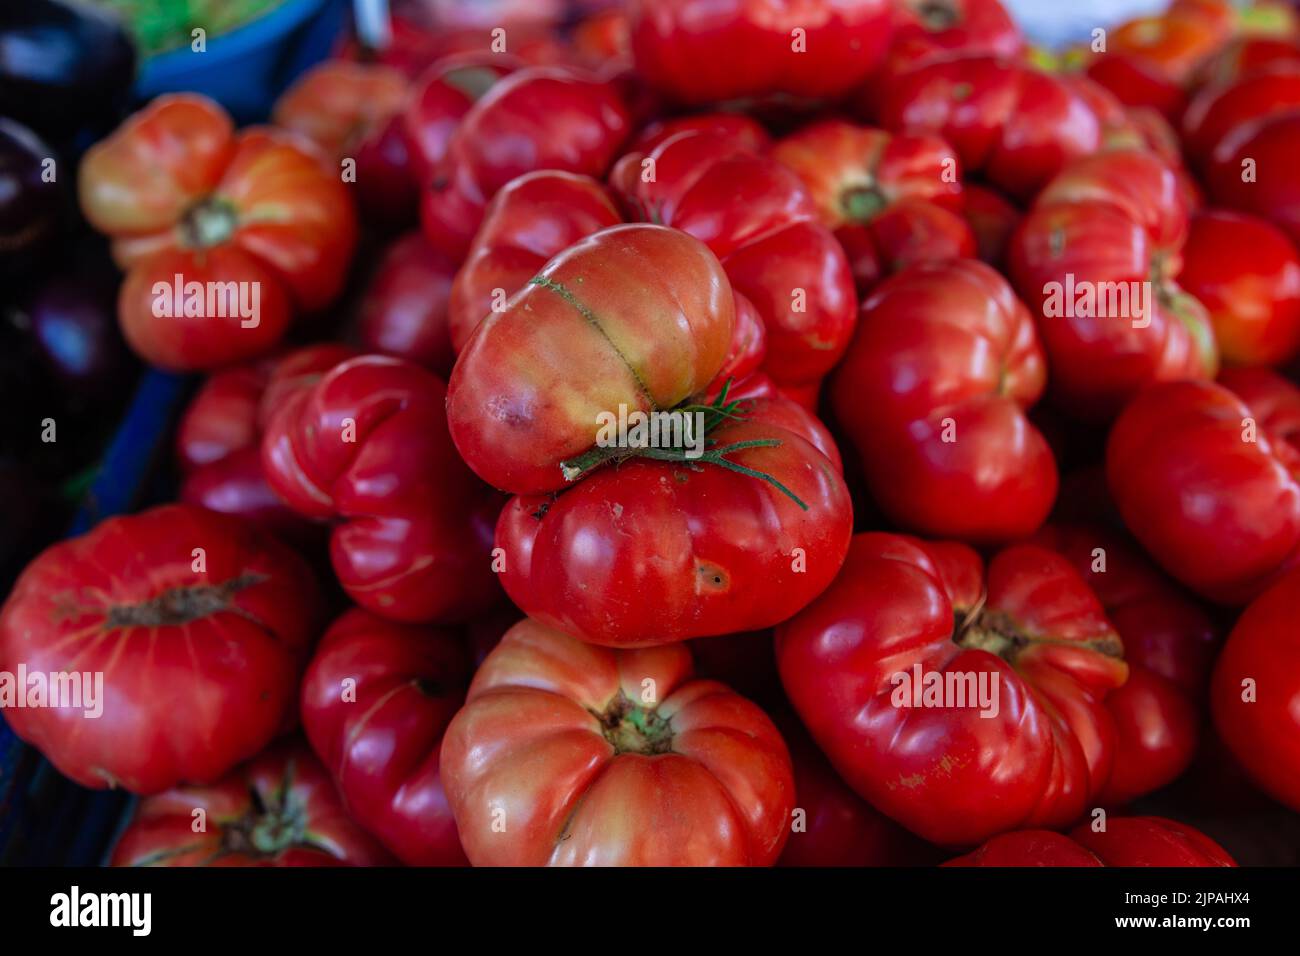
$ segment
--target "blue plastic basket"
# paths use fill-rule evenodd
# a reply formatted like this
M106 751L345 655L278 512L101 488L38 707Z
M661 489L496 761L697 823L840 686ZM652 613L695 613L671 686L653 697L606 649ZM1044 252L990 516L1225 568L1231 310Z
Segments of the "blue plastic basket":
M273 102L295 76L327 56L342 27L347 7L346 0L289 0L281 5L229 32L207 38L206 51L196 54L188 45L144 60L134 89L139 99L148 99L163 93L185 91L201 93L221 103L240 123L260 121L268 116Z

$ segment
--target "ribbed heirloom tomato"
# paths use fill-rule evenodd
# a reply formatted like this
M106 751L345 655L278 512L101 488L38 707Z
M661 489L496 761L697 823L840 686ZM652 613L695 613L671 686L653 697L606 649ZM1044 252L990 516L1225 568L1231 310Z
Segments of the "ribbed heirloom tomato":
M1211 691L1214 720L1222 738L1255 782L1266 792L1293 809L1300 810L1300 625L1300 571L1292 571L1259 597L1244 612L1234 628L1215 667Z
M444 384L434 374L411 363L382 356L363 356L340 363L320 378L282 396L261 440L263 467L270 486L296 511L315 520L332 522L330 552L337 579L355 602L380 615L402 621L456 621L488 605L499 594L490 564L490 537L501 499L475 479L459 459L447 433Z
M700 405L732 347L734 302L720 264L704 245L681 232L657 226L618 226L592 235L552 260L529 285L481 323L453 370L447 405L452 435L465 460L490 483L521 494L501 512L496 542L504 551L502 583L525 612L591 641L627 646L767 627L783 619L825 587L844 556L852 518L847 492L837 466L818 449L825 433L813 419L777 397L748 401L727 413ZM708 430L690 459L685 442L644 449L597 443L602 415L651 413L679 406L700 411Z
M1010 275L1035 314L1051 367L1050 390L1057 403L1073 417L1101 420L1112 418L1137 391L1152 381L1212 377L1217 367L1217 352L1206 308L1177 285L1188 227L1187 200L1175 170L1145 150L1113 150L1075 160L1045 186L1011 241Z
M996 554L986 568L973 550L956 543L928 543L891 533L855 535L846 564L833 585L806 609L777 628L776 653L782 681L793 705L842 778L870 803L923 838L947 846L971 845L1013 827L1062 827L1078 819L1106 781L1113 760L1115 731L1104 698L1127 677L1121 641L1091 590L1063 557L1033 545L1012 546Z
M777 729L759 708L716 681L692 679L691 653L680 643L644 650L616 651L593 646L528 619L512 628L482 664L469 689L467 703L449 725L442 744L442 776L466 852L474 865L772 865L786 841L795 800L789 755Z
M878 65L889 46L893 12L887 0L839 0L835 3L791 3L786 0L635 0L629 6L632 47L638 72L653 86L679 102L697 104L772 95L812 99L838 97L858 87Z
M1244 605L1300 559L1300 389L1268 369L1237 369L1224 372L1219 384L1196 382L1161 383L1140 393L1115 423L1108 440L1106 467L1109 487L1125 523L1150 554L1174 577L1213 601Z
M447 800L438 766L443 731L463 701L471 670L467 651L456 634L429 626L394 623L354 608L337 619L323 637L305 674L301 695L304 732L336 783L349 813L406 864L418 866L463 866L466 862Z
M1085 867L1109 866L1132 867L1230 867L1237 865L1230 855L1212 839L1190 826L1159 817L1112 817L1106 820L1104 830L1094 830L1090 824L1080 825L1068 835L1042 830L1023 830L996 836L971 853L948 862L944 866L967 867Z
M33 744L65 775L90 788L117 786L138 793L156 793L183 782L211 783L293 724L297 683L320 617L318 588L306 564L293 551L237 519L190 505L165 505L134 516L109 519L85 535L51 546L26 568L0 612L0 670L13 674L102 673L98 717L86 717L91 701L60 700L56 706L6 706L5 719L18 735Z
M831 380L830 399L836 417L857 450L871 494L890 517L907 529L971 540L1005 540L1030 534L1045 519L1057 492L1057 467L1046 441L1025 415L1041 395L1046 377L1044 356L1029 313L994 269L974 260L911 266L881 284L864 303L853 343Z
M128 343L151 363L176 370L210 368L266 353L282 337L294 312L313 312L329 304L342 289L356 238L356 214L339 176L299 138L264 128L236 133L228 116L214 102L192 94L159 97L86 154L79 171L80 204L91 224L111 237L114 258L127 274L119 295L119 317ZM204 294L191 295L194 282Z
M277 745L208 786L182 786L143 800L114 848L110 861L111 866L216 866L220 867L379 866L394 862L381 846L348 816L328 774L308 749L295 740ZM203 828L196 828L196 811L202 811Z

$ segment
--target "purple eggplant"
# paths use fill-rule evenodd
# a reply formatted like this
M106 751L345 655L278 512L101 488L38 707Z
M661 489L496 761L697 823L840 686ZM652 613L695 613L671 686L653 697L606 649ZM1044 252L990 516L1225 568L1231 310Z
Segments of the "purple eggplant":
M40 252L50 243L59 227L64 196L57 179L59 169L54 151L30 130L15 121L0 117L0 277L12 277L33 267ZM71 170L62 170L63 175L71 175ZM53 167L46 161L54 161Z

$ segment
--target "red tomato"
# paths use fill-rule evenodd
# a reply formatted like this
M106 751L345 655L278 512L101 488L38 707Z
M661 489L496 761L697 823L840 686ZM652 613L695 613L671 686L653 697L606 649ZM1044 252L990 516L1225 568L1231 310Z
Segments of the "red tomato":
M1209 168L1221 143L1243 123L1300 107L1300 64L1283 63L1264 71L1230 82L1208 86L1199 91L1190 104L1182 120L1182 130L1185 149L1190 162L1203 171Z
M955 148L967 175L980 175L994 186L1015 197L1031 197L1072 158L1094 152L1102 145L1105 128L1092 100L1079 92L1077 83L1027 66L986 57L969 57L932 63L902 76L883 93L880 109L881 126L902 133L939 136Z
M1129 679L1105 700L1117 729L1114 766L1098 800L1104 805L1120 805L1167 785L1186 771L1196 751L1203 696L1218 642L1216 630L1204 611L1161 574L1125 538L1097 527L1058 525L1043 528L1034 540L1064 555L1092 587L1124 643Z
M316 544L315 526L287 506L270 487L262 472L260 453L261 433L283 391L313 379L356 353L348 345L322 344L302 348L283 356L220 370L209 377L184 412L177 430L177 452L184 475L178 499L227 514L238 515L297 544Z
M1104 704L1106 693L1123 683L1127 673L1120 640L1092 592L1064 558L1042 548L1019 544L998 553L986 568L970 548L881 533L855 535L844 569L830 588L802 612L777 628L776 652L783 684L802 720L844 780L874 806L926 840L943 845L971 845L1010 828L1063 826L1080 817L1105 782L1114 756L1114 727Z
M1194 216L1183 256L1182 286L1208 308L1224 363L1239 365L1284 365L1300 353L1300 255L1286 235L1265 220L1250 215L1214 209Z
M681 645L634 651L615 651L587 644L528 619L511 629L475 675L465 707L452 719L443 740L441 767L448 796L466 852L474 865L771 865L786 841L795 798L789 755L779 733L760 709L717 682L691 679L691 653Z
M1197 67L1195 85L1199 88L1231 83L1256 72L1287 64L1300 64L1300 44L1294 39L1279 39L1255 36L1243 36L1233 40L1212 57L1206 59Z
M733 332L734 303L726 277L714 255L702 244L680 232L657 226L635 225L603 230L573 245L551 262L501 310L486 316L460 356L450 380L447 409L452 438L468 465L493 486L518 494L558 490L573 480L565 465L595 447L602 412L618 414L620 406L643 412L670 408L703 391L724 363Z
M1024 39L1013 19L998 0L902 0L896 6L894 35L888 58L888 72L896 74L941 60L964 56L989 56L1015 60L1023 54Z
M384 65L355 63L342 60L327 60L304 73L274 104L271 118L275 124L302 134L315 143L332 158L351 155L365 137L379 128L402 108L407 94L407 79L400 71Z
M971 853L948 862L945 866L968 867L1084 867L1107 866L1130 867L1231 867L1236 865L1231 856L1213 840L1189 826L1165 818L1149 817L1110 817L1103 831L1094 831L1091 825L1080 825L1069 836L1044 830L1024 830L996 836Z
M1147 151L1114 150L1074 161L1045 187L1013 237L1009 271L1023 297L1041 317L1039 327L1052 371L1051 388L1058 405L1075 417L1102 421L1114 416L1134 394L1151 381L1213 377L1218 357L1206 309L1176 284L1189 223L1186 199L1174 170Z
M778 861L780 867L844 867L921 865L932 861L936 851L872 807L842 781L793 715L785 719L778 716L779 727L790 751L794 776L797 805L790 836Z
M282 397L262 439L262 461L268 482L294 510L309 517L332 522L330 553L337 579L355 602L380 615L399 621L456 621L488 605L498 594L489 561L491 529L501 503L496 495L476 481L457 456L448 434L444 409L446 392L440 378L412 363L381 356L363 356L339 364L313 384L307 383Z
M1170 575L1212 600L1235 605L1249 602L1300 557L1300 390L1266 368L1225 371L1222 385L1197 382L1164 383L1147 389L1134 400L1115 424L1106 450L1109 488L1129 529Z
M963 205L963 190L957 158L949 146L935 137L898 135L837 120L821 120L794 133L774 145L771 155L798 174L815 202L821 222L833 230L848 253L859 294L863 294L883 276L912 263L970 257L975 251L974 236L960 215Z
M852 334L856 304L852 275L842 249L819 219L816 204L797 176L781 164L753 149L749 136L712 126L673 132L647 151L635 150L620 158L609 180L635 218L678 228L707 244L723 264L732 286L755 306L763 320L768 347L763 369L780 385L807 385L823 377L838 361Z
M500 79L522 65L511 56L481 53L450 56L433 63L420 77L411 92L402 115L402 129L410 151L413 170L421 184L429 182L445 160L449 143L459 123L472 106Z
M541 169L553 169L603 177L630 131L631 118L615 86L567 68L537 68L523 69L493 84L466 112L447 143L446 154L434 173L433 185L423 193L421 216L424 231L431 243L458 261L463 259L484 214L486 203L509 181L525 173Z
M264 354L283 336L293 310L315 311L329 304L343 288L356 238L355 212L345 186L321 162L286 135L255 129L236 134L228 116L213 102L191 94L159 97L86 154L78 174L82 210L94 226L111 237L115 259L128 272L119 296L119 314L125 336L136 351L154 364L179 370L210 368Z
M975 184L967 184L964 189L964 208L963 213L975 239L976 253L979 259L996 267L1001 267L1012 236L1021 218L1021 211L997 191Z
M360 310L357 332L362 347L368 351L399 357L429 369L444 378L449 375L454 362L450 312L453 280L456 274L456 263L436 249L418 231L406 234L391 245L384 254L365 291Z
M628 5L632 47L638 71L650 85L681 103L696 104L755 97L833 98L846 94L862 84L883 59L890 43L893 13L889 0L841 0L835 3L790 3L783 0L634 0Z
M141 801L109 859L112 866L218 866L222 867L375 866L393 863L391 857L347 815L328 775L305 745L297 742L279 744L207 786L180 786ZM197 811L203 812L203 828L196 829Z
M1221 141L1215 150L1205 177L1209 193L1216 203L1263 217L1284 231L1294 243L1300 244L1300 178L1294 175L1294 158L1300 154L1300 106L1287 111L1243 122Z
M1182 85L1168 76L1160 65L1142 56L1129 52L1107 50L1094 56L1085 67L1085 75L1106 90L1125 106L1152 108L1171 121L1177 121L1187 107L1187 94Z
M1242 613L1216 664L1212 682L1211 700L1215 723L1223 740L1257 785L1293 810L1300 810L1300 628L1300 572L1292 571L1260 596Z
M868 486L880 506L898 525L925 533L983 541L1005 540L1029 534L1044 521L1055 497L1058 479L1054 458L1044 438L1025 416L1044 389L1046 374L1044 356L1028 312L996 271L974 260L912 266L881 285L863 304L858 330L844 361L831 379L830 399L837 419L856 447Z
M138 793L157 793L183 782L210 783L258 751L293 722L297 681L317 632L319 592L309 569L294 552L243 522L189 505L166 505L133 516L108 519L85 535L50 546L25 569L0 612L0 669L17 675L20 665L30 675L72 672L102 675L102 686L95 689L102 712L96 719L85 715L97 705L83 698L80 706L12 706L6 700L4 717L15 733L38 748L62 773L88 788L119 787Z
M1159 73L1175 83L1182 84L1189 80L1195 67L1206 57L1215 52L1227 38L1229 27L1204 16L1188 12L1171 11L1164 14L1136 18L1120 25L1109 31L1107 52L1134 58L1157 69Z
M337 619L324 636L306 672L301 693L303 726L308 739L332 776L350 814L406 864L416 866L455 866L467 864L440 777L439 760L443 732L463 701L472 666L458 636L432 627L391 622L354 608Z

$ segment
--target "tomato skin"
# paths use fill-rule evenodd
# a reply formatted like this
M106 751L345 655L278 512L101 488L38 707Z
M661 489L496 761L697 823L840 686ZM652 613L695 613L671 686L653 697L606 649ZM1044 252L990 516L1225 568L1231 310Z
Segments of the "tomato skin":
M1249 605L1237 622L1214 668L1210 697L1215 724L1221 737L1255 784L1277 800L1293 809L1300 808L1300 724L1300 683L1297 679L1300 644L1296 623L1300 575L1293 569ZM1252 681L1253 699L1243 700L1247 680Z
M487 606L498 593L489 557L492 523L499 508L499 497L477 482L456 454L446 428L444 385L434 374L403 360L371 355L343 361L318 380L285 395L265 429L261 449L266 480L291 507L307 517L333 521L329 551L336 575L351 599L372 612L397 621L455 621Z
M377 130L402 108L406 98L408 82L399 70L380 64L363 64L334 59L325 61L304 73L282 94L273 107L272 120L275 124L305 136L334 159L350 155L368 135Z
M888 49L892 28L892 8L886 0L850 0L833 4L790 4L773 0L636 0L628 6L632 47L638 70L653 87L681 103L694 105L743 98L783 94L798 98L818 99L839 97L862 84L881 61ZM806 50L795 50L791 30L804 30Z
M1068 835L1042 830L1023 830L998 835L967 855L949 861L943 866L964 867L1086 867L1109 866L1138 867L1207 867L1236 865L1230 855L1211 839L1190 826L1159 817L1112 817L1106 821L1106 831L1096 832L1087 824L1078 826Z
M177 455L183 474L179 500L238 516L299 545L314 545L321 540L314 525L288 507L272 490L261 471L260 445L263 428L281 394L323 374L338 363L354 356L354 350L345 345L326 343L301 348L286 354L220 370L208 377L186 409L177 428Z
M1216 203L1263 217L1285 232L1293 243L1300 244L1300 187L1293 173L1293 160L1300 152L1300 106L1287 111L1244 121L1216 147L1205 177L1209 193ZM1243 164L1247 159L1253 160L1257 179L1243 183Z
M557 490L568 482L560 465L595 446L601 413L669 408L704 390L725 361L733 333L734 299L720 264L704 245L680 232L658 226L630 225L611 228L585 238L549 262L539 276L481 322L458 360L449 384L447 412L452 438L467 464L489 484L510 492L527 494Z
M1064 559L1045 549L1021 544L999 551L985 572L975 551L950 543L929 544L900 535L871 533L856 535L840 576L812 605L776 629L777 664L788 695L804 723L845 782L871 804L924 839L945 846L972 845L1013 827L1064 826L1081 815L1108 776L1114 748L1114 729L1103 699L1127 677L1120 641L1088 587ZM924 672L998 673L999 701L991 718L974 708L895 706L895 676L918 665ZM998 644L1008 627L1025 639L1017 652Z
M15 733L38 748L66 776L91 789L118 786L137 794L157 793L183 782L210 783L258 751L294 721L293 697L320 615L318 586L306 564L292 550L237 519L181 503L104 521L86 534L49 547L24 570L0 613L0 668L15 674L20 663L30 672L103 671L103 714L97 719L85 719L82 707L6 708L5 718ZM200 547L205 570L194 571Z
M780 163L754 149L752 137L739 129L720 126L710 118L707 126L683 128L659 139L651 149L635 149L621 157L609 179L634 218L675 227L704 242L721 260L734 289L751 301L763 319L769 348L763 368L779 385L807 385L823 377L837 362L852 335L856 298L848 263L836 238L818 219L816 205L798 177ZM643 172L652 167L656 174L647 182Z
M864 303L858 329L846 357L831 379L830 399L836 417L856 447L869 488L881 507L901 526L926 533L982 541L1006 540L1032 533L1045 518L1055 497L1058 481L1054 458L1045 440L1024 414L1041 395L1046 377L1044 357L1031 318L1004 280L981 262L966 260L911 266L880 285Z
M896 6L894 36L888 59L887 71L896 75L934 62L959 56L989 56L1015 60L1023 54L1024 39L1016 23L998 0L904 0Z
M848 253L859 293L864 294L881 275L913 262L966 257L974 254L974 237L959 215L963 205L963 189L953 149L936 137L896 135L834 119L813 123L777 142L770 154L799 175L816 204L821 222L834 231Z
M590 177L554 170L541 170L518 177L502 188L489 203L464 263L454 277L449 308L451 344L457 353L461 352L482 319L492 311L497 288L509 296L523 288L550 259L594 232L620 224L623 220L607 187Z
M337 619L325 633L304 676L300 700L304 732L337 785L349 813L406 864L414 866L463 866L466 861L438 770L443 731L463 702L472 667L457 635L429 626L393 623L354 607ZM354 697L344 700L344 680L353 679Z
M742 441L777 441L779 446L744 449L729 456L735 462L775 477L808 506L807 511L763 480L706 463L695 470L677 463L634 460L598 470L558 497L520 496L505 507L497 525L496 545L506 552L502 582L514 602L530 616L587 640L616 647L649 646L693 637L767 628L788 617L827 587L842 561L851 531L852 515L847 489L836 467L800 435L765 421L758 405L743 422L723 426L710 433L720 446ZM799 570L795 548L803 549L805 570Z
M1300 463L1295 424L1300 403L1300 390L1265 368L1225 372L1225 382L1235 388L1253 387L1252 397L1240 396L1222 385L1197 382L1161 383L1140 393L1115 423L1107 444L1107 476L1112 495L1128 528L1164 569L1181 582L1214 602L1232 605L1248 603L1300 556ZM1258 441L1243 441L1247 421L1257 422Z
M397 239L384 254L366 289L360 311L357 334L362 347L368 351L402 358L424 367L444 378L448 376L454 363L450 315L453 280L456 274L456 264L429 244L420 232L413 231Z
M500 79L522 65L510 56L480 52L455 55L438 60L427 68L413 87L401 118L403 133L409 149L414 172L422 185L431 181L445 159L450 141L461 120L474 104Z
M1300 45L1293 39L1280 39L1258 36L1240 36L1227 44L1217 53L1203 62L1197 67L1195 85L1200 88L1230 84L1251 74L1293 64L1300 63Z
M126 339L151 363L178 370L209 368L263 354L285 333L292 312L320 310L341 292L356 239L356 213L344 185L302 141L279 131L255 128L236 134L227 115L205 98L184 94L161 97L127 120L115 133L90 149L80 167L78 186L82 209L94 227L110 236L115 260L128 273L119 297L119 313ZM186 281L253 283L260 300L256 326L243 326L239 317L202 316L177 318L155 315L155 282L171 287L177 273Z
M110 866L212 866L223 867L376 866L392 864L392 857L348 816L330 778L315 756L298 740L282 742L206 786L179 786L143 800L112 851ZM196 809L203 809L206 829L197 835L194 829Z
M1208 308L1224 363L1235 365L1283 365L1300 353L1300 255L1286 235L1265 220L1250 215L1222 210L1209 210L1194 217L1185 250L1182 285Z
M1232 82L1208 86L1199 91L1191 102L1182 120L1182 132L1185 149L1190 161L1203 171L1209 168L1221 143L1242 123L1300 107L1300 63L1278 65L1260 73L1252 74Z
M974 237L977 255L980 260L996 267L1001 267L1008 247L1022 215L1019 209L997 191L977 184L967 184L964 188L964 215Z
M489 200L513 178L538 169L555 169L599 177L604 175L630 132L631 118L615 86L570 69L537 67L520 70L496 82L464 115L447 144L447 153L434 175L433 186L422 194L421 219L425 234L431 243L458 261L463 260Z
M938 136L955 148L967 175L979 175L997 188L1019 199L1032 196L1073 157L1095 152L1103 143L1104 126L1093 105L1068 80L1029 67L988 57L971 57L936 62L905 74L883 94L880 109L881 126L900 133Z
M1205 308L1176 285L1188 223L1186 199L1175 171L1149 152L1123 148L1074 161L1045 187L1013 237L1009 268L1017 288L1042 319L1039 326L1052 370L1051 389L1057 404L1074 416L1103 421L1113 417L1144 385L1154 381L1212 377L1217 366L1217 353ZM1102 291L1109 287L1130 292L1117 304L1124 315L1078 315L1070 288L1096 291L1099 311ZM1138 316L1130 295L1149 288L1146 315Z
M474 865L660 865L772 865L786 840L794 794L789 755L778 731L760 709L717 682L691 679L691 655L683 645L620 652L590 645L529 619L511 629L475 674L465 707L454 717L443 739L441 773L467 855Z

